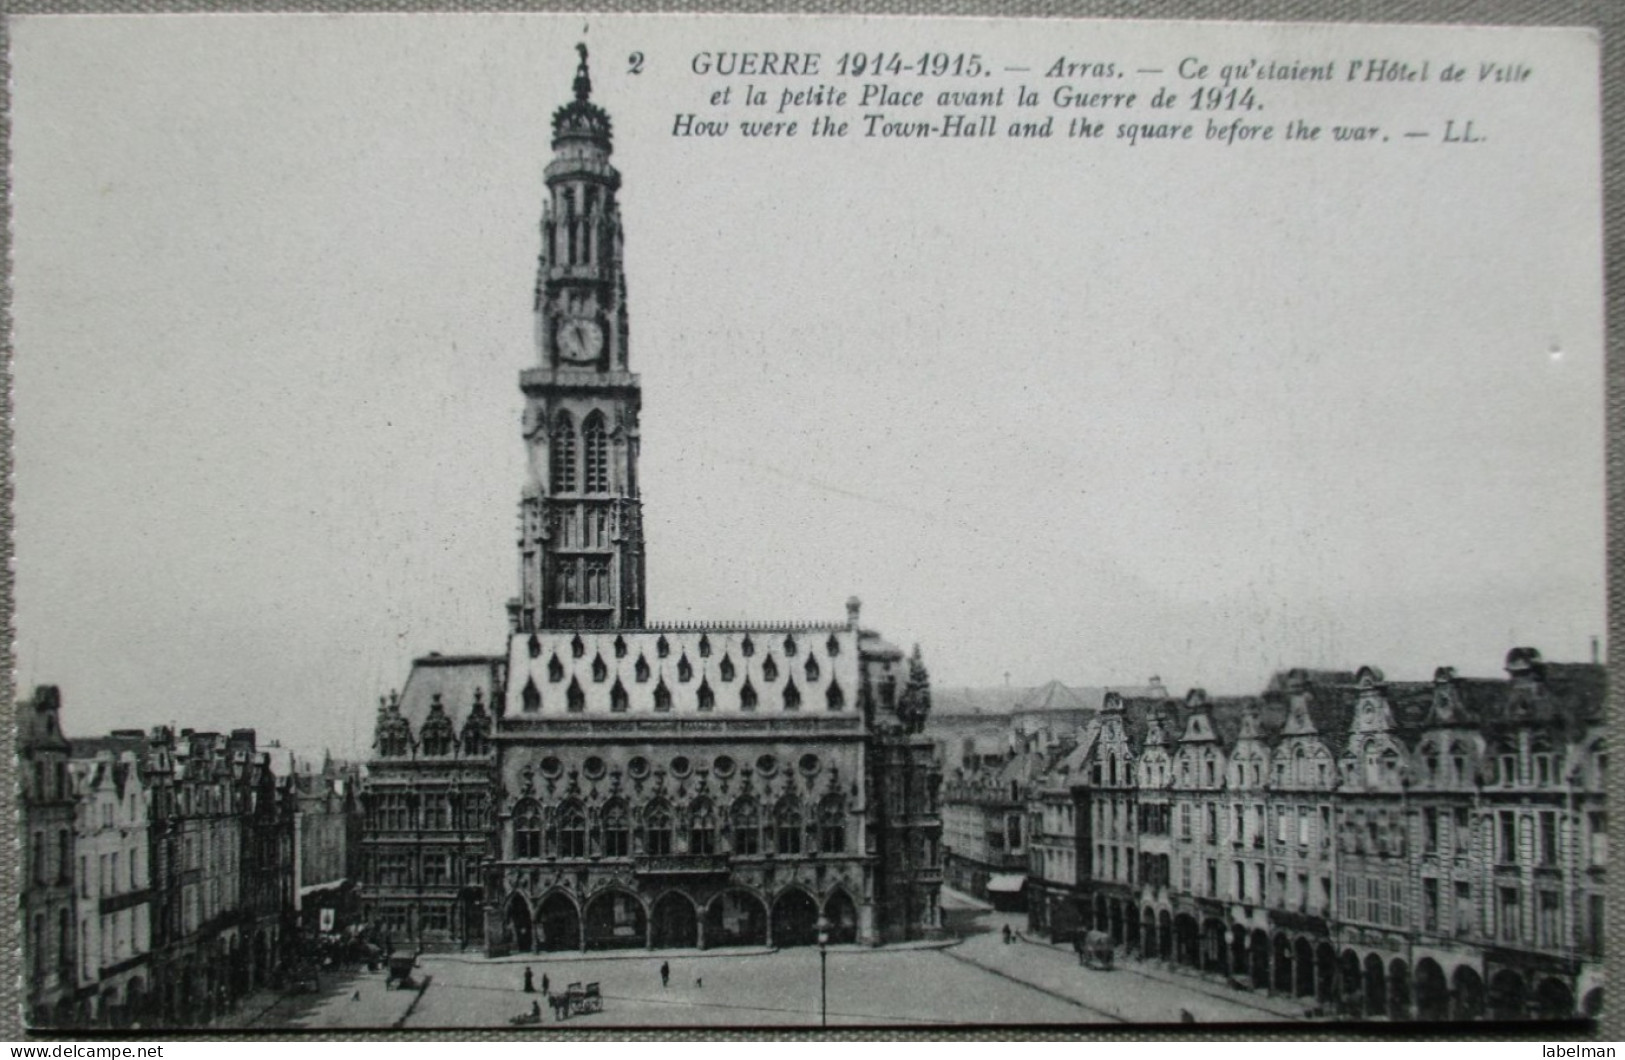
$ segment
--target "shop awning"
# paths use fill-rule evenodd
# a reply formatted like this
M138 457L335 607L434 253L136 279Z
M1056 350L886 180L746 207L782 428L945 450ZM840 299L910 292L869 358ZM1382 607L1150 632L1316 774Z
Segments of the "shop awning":
M1026 880L1025 874L997 874L990 877L987 886L987 891L991 893L1019 893L1024 887Z

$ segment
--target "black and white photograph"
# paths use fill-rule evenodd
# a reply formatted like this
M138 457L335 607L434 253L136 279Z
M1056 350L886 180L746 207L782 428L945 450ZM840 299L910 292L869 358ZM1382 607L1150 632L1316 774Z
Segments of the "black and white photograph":
M1607 632L1602 145L1598 33L1585 28L893 17L431 14L21 16L9 18L14 632L21 1027L48 1036L472 1031L1081 1028L1594 1032L1605 1004Z

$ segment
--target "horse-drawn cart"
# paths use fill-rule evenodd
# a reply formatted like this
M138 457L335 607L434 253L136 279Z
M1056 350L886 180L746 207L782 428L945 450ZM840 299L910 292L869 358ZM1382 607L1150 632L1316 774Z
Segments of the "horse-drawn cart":
M412 979L412 972L416 965L416 954L411 955L395 955L388 958L388 967L385 983L385 989L412 989L420 985Z
M1107 933L1092 929L1075 943L1081 965L1100 970L1109 970L1113 967L1114 955L1114 948L1111 938Z
M575 982L568 985L564 993L550 996L549 1000L556 1013L556 1018L561 1020L578 1015L601 1012L603 1006L599 983L595 982L585 983Z

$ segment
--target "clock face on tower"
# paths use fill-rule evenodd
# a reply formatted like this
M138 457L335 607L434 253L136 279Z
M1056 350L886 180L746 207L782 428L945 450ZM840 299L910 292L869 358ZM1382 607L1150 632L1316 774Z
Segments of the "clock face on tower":
M590 363L597 360L602 348L604 335L602 329L594 319L581 317L574 317L561 320L556 334L558 351L562 360L577 364Z

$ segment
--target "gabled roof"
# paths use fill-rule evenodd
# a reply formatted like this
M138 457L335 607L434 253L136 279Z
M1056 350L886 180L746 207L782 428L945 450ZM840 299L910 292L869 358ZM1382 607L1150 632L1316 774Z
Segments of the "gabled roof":
M414 739L429 715L434 697L439 694L444 712L458 729L471 709L475 691L479 690L488 707L496 693L503 658L496 656L467 655L447 656L432 654L415 660L399 701L400 715L410 723Z

